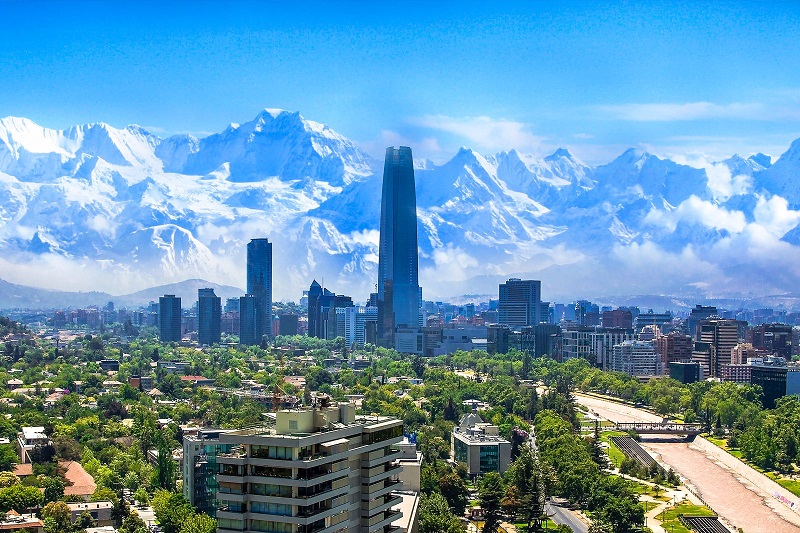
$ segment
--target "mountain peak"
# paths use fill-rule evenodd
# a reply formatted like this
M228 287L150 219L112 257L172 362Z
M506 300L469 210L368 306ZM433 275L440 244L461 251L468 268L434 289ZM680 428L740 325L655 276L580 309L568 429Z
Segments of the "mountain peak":
M772 160L771 156L761 153L756 153L758 154L751 155L748 159L760 165L765 168L769 168L772 164Z
M556 160L561 158L565 158L570 160L574 160L574 157L568 149L564 148L558 148L554 153L546 157L545 156L545 161L551 161Z

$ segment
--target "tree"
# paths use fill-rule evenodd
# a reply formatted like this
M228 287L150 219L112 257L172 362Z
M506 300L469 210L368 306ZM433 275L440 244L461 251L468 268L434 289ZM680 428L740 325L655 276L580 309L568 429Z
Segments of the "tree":
M134 499L138 505L144 507L148 505L150 501L149 495L147 491L141 486L134 494Z
M79 515L74 524L73 527L76 531L82 531L88 528L94 527L96 524L96 522L89 511L85 510Z
M135 512L132 513L124 519L122 525L119 530L119 533L149 533L149 529L143 520Z
M422 378L426 367L425 360L421 356L417 355L412 358L411 363L412 369L417 378Z
M485 514L485 521L483 533L491 533L495 532L499 523L500 506L505 490L503 484L503 480L497 472L488 472L481 478L478 489L479 500Z
M446 499L440 494L435 492L428 495L424 493L421 497L419 512L419 533L463 533L464 530L459 521L450 511Z
M11 471L14 467L20 461L16 451L12 445L8 444L5 444L0 446L0 470L5 471Z
M51 518L55 533L69 531L71 527L71 512L69 506L64 502L51 502L44 506L41 512L41 517L46 520Z
M19 485L15 485L0 490L0 511L8 511L12 509L21 513L31 508L38 507L43 502L44 496L38 488Z
M60 478L48 477L42 481L42 485L45 489L43 494L45 502L54 502L59 500L64 497L65 484Z
M468 501L469 491L464 481L457 473L450 471L439 479L439 486L441 493L447 501L449 507L453 509L454 514L460 516L464 514Z
M204 514L194 514L187 519L180 528L180 533L216 533L217 522L212 518Z
M178 533L182 525L188 518L194 514L190 504L182 494L168 491L159 488L154 494L151 503L157 519L164 533Z
M4 488L19 484L20 482L20 478L12 472L8 471L3 471L5 472L0 472L0 488Z

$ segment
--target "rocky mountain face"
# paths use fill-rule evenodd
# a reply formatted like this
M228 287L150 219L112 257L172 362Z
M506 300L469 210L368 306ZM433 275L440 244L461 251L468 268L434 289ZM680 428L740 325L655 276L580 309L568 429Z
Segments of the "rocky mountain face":
M101 290L115 295L194 277L244 287L246 244L250 238L267 236L273 242L275 298L296 300L315 277L337 292L364 298L375 287L382 163L333 130L289 111L265 110L248 122L201 139L183 135L162 139L135 125L119 130L105 124L88 124L61 131L44 128L24 118L0 119L0 277L17 283L69 290ZM708 297L756 294L792 294L800 279L800 228L800 139L773 163L768 155L737 156L696 169L631 148L606 165L590 167L562 148L542 159L512 150L488 156L464 147L444 165L420 164L416 170L421 282L425 298L496 293L498 282L515 275L543 279L545 298L596 297L642 293Z

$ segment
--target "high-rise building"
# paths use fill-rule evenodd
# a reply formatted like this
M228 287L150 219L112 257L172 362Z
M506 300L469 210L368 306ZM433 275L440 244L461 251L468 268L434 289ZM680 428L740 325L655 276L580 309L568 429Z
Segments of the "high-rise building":
M705 320L713 316L717 315L717 308L714 306L705 306L697 304L690 312L687 323L688 333L696 342L700 340L697 328L701 320Z
M181 317L182 313L181 306L181 298L168 294L159 298L158 314L159 322L159 337L162 342L180 342L181 338Z
M505 283L499 284L498 322L512 326L527 326L536 325L542 322L548 322L548 315L543 313L541 298L541 280L523 280L516 278L511 278Z
M733 350L739 342L739 329L737 321L721 319L707 319L699 322L697 328L699 339L694 349L697 353L697 345L703 345L710 358L707 362L705 357L696 357L693 351L693 359L700 361L708 372L709 377L721 377L722 365L731 364Z
M258 304L256 296L252 294L247 294L240 298L239 329L240 343L244 345L257 345L261 343L261 338L257 333L257 320L258 314L257 310Z
M193 505L217 519L217 531L301 533L382 533L401 529L392 525L400 519L398 507L406 498L396 492L404 487L399 479L402 467L397 461L401 455L397 447L403 437L403 422L399 419L374 415L356 417L354 404L321 404L310 408L279 410L271 424L241 430L205 429L183 440L183 493ZM419 495L409 495L408 531L416 531L416 511ZM409 485L418 483L417 477Z
M661 362L665 369L671 368L669 365L674 362L686 362L690 361L692 357L693 343L691 337L680 332L670 332L669 334L660 336L655 339L656 349L659 355Z
M340 331L337 326L337 309L353 307L352 297L342 295L338 295L320 286L318 282L314 279L308 292L308 326L307 335L323 339L333 339L339 336L347 338L346 332Z
M247 246L247 293L256 296L256 329L255 334L259 343L263 336L272 336L272 244L265 238L251 239Z
M201 345L208 345L219 344L221 337L221 298L215 295L213 288L202 288L198 290L198 340Z
M418 278L418 245L415 180L411 148L401 146L397 149L390 147L386 149L382 191L380 223L378 287L378 341L382 346L395 347L394 334L397 327L418 328L421 302Z
M299 315L292 313L284 313L280 315L279 322L279 334L283 336L286 335L292 336L293 335L298 335Z
M633 317L631 311L628 309L621 309L603 311L601 319L601 325L605 328L614 328L633 329Z
M780 356L789 361L792 356L792 341L793 333L792 326L785 324L763 324L754 327L748 333L748 337L755 348L766 350L768 353Z
M614 346L611 359L611 369L616 372L623 372L632 376L654 376L663 374L664 372L658 356L652 343L633 340L628 340Z

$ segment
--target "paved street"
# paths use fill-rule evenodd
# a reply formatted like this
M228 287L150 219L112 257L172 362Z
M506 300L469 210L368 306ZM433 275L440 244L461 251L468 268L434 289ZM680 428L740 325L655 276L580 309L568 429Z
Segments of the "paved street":
M578 515L578 514L568 509L548 503L545 506L546 514L557 524L566 524L576 533L588 533L588 526Z

